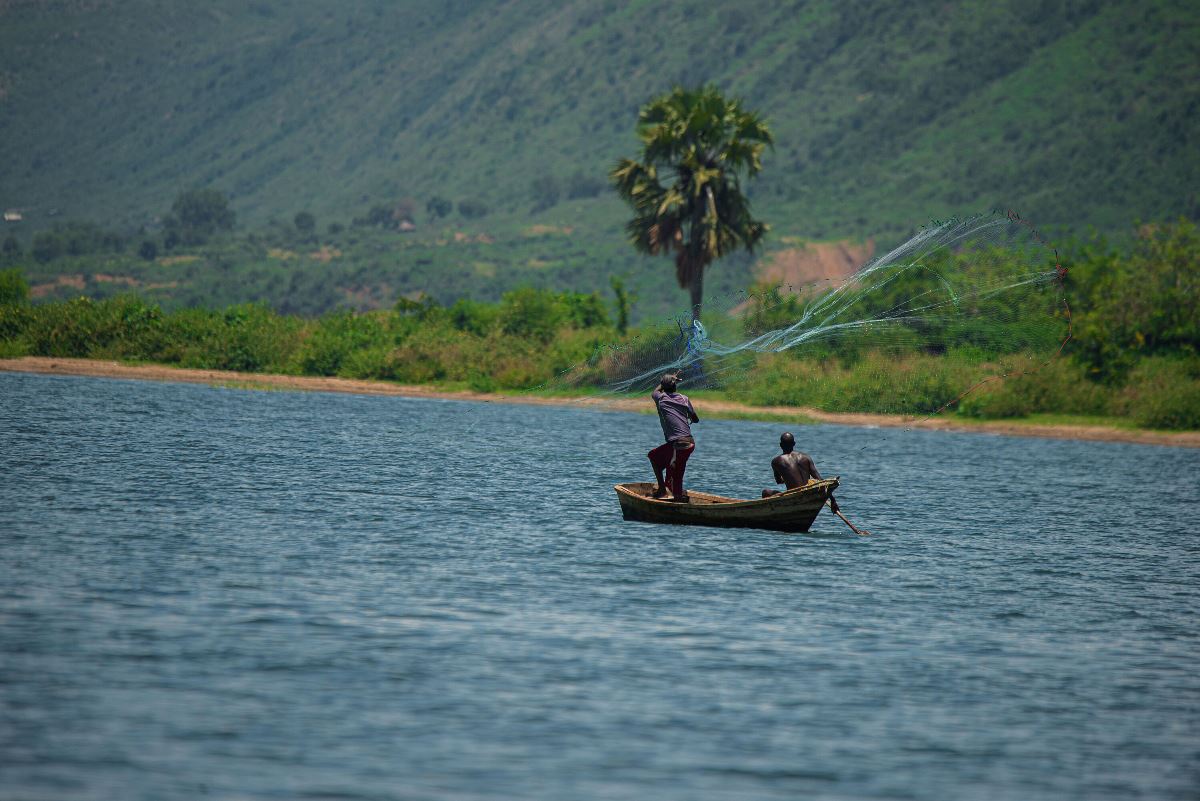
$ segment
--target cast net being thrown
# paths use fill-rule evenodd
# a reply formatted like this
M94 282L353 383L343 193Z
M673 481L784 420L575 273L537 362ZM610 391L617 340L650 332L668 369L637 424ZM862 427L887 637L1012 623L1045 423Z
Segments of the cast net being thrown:
M1063 271L1053 248L1015 213L991 213L930 223L907 241L874 259L841 282L827 281L802 286L774 285L706 301L700 321L693 321L691 309L642 329L632 340L600 347L591 358L562 374L551 388L596 387L602 395L644 394L654 387L668 370L681 375L681 389L720 389L729 399L762 405L788 405L831 411L891 413L920 417L935 414L966 399L975 390L1007 377L1028 376L1052 359L1070 337L1070 315L1061 295Z

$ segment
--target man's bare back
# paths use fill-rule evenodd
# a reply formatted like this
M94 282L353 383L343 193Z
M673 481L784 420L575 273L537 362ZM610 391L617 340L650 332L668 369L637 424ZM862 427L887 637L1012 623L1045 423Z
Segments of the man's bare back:
M820 480L821 477L809 455L799 452L793 451L784 453L771 460L776 484L784 484L789 490L806 485L810 478Z
M776 484L784 484L789 491L807 485L810 480L821 480L822 478L810 456L794 450L794 436L786 432L780 437L780 447L783 452L771 461ZM764 489L761 496L765 498L780 494L780 490ZM832 512L838 512L838 506L831 493L828 498Z

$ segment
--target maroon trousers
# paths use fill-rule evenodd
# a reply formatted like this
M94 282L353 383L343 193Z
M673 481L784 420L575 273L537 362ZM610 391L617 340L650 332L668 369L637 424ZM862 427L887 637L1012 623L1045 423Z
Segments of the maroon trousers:
M695 442L686 442L677 441L666 443L648 452L648 457L652 464L659 487L668 487L674 497L683 497L683 477L688 459L695 449Z

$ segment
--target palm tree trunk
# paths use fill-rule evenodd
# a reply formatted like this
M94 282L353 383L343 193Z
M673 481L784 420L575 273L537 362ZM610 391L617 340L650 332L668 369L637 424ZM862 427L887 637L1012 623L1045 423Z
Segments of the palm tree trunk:
M704 269L702 265L695 273L689 286L692 309L693 322L700 320L703 300L703 275ZM692 378L695 387L702 387L706 383L703 359L697 355L694 365L694 374Z
M699 320L701 316L703 297L703 267L702 267L694 273L692 280L689 285L691 304L691 312L693 320Z

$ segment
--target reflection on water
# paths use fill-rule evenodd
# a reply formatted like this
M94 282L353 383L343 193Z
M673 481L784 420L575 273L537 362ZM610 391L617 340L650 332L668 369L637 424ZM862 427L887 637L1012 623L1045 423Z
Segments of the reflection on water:
M318 798L739 799L850 798L1193 798L1199 772L1200 680L1197 674L1198 452L1151 447L829 427L795 428L799 446L844 482L839 495L848 515L877 534L859 539L825 514L809 536L623 523L611 484L650 478L645 453L660 435L655 417L579 410L319 394L266 393L91 379L0 375L0 798ZM750 497L768 485L780 425L704 420L688 473L691 487Z

